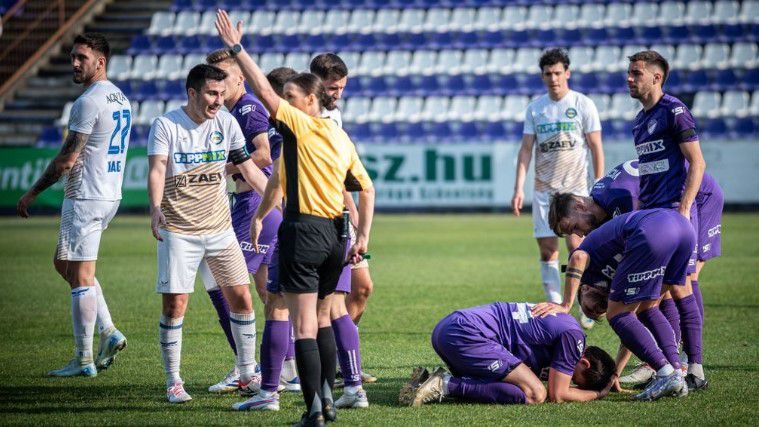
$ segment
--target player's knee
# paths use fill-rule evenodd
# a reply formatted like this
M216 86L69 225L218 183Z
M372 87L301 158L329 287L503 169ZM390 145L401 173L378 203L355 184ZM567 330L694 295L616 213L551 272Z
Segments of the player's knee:
M366 300L370 297L373 292L373 283L371 279L367 278L366 280L362 280L358 282L355 290L353 290L357 297L362 300Z

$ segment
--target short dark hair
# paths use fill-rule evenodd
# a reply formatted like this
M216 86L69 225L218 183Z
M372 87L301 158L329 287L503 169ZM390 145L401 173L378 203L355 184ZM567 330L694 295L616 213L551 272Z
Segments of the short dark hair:
M73 45L82 44L102 54L108 60L110 56L110 45L106 38L102 33L90 32L77 35L74 40Z
M561 220L569 215L570 208L575 201L575 196L570 193L556 193L551 198L548 215L549 226L557 236L564 236L559 229L559 224Z
M340 80L348 75L348 70L347 66L339 56L333 53L322 53L313 58L310 64L310 72L314 74L323 80Z
M327 93L324 85L321 79L313 73L304 72L295 75L285 83L292 83L299 87L306 95L315 94L318 101L321 110L333 100Z
M291 79L299 74L293 69L289 67L279 67L270 71L266 76L267 79L274 90L278 96L283 97L284 95L284 84Z
M589 368L584 371L584 375L585 383L582 388L599 391L605 388L609 383L613 375L616 371L615 363L611 356L601 348L594 346L587 347L583 356L587 359L590 364Z
M568 70L570 65L570 60L568 54L566 50L562 48L552 48L543 52L539 60L539 66L542 73L544 66L551 66L560 63L562 63L565 69Z
M231 53L229 49L221 48L223 49L218 49L213 51L206 56L206 63L213 65L220 63L225 62L235 63L235 60Z
M630 63L639 61L643 61L647 65L654 65L658 67L663 71L663 75L662 86L666 81L668 77L669 73L669 65L667 60L660 54L656 51L652 50L644 50L636 53L628 57Z
M226 72L212 65L204 64L197 64L189 72L186 81L186 90L193 89L199 92L205 84L207 80L223 81L227 76Z

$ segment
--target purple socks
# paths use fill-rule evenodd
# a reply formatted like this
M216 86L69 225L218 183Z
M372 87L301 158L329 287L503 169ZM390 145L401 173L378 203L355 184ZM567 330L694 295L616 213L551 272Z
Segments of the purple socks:
M663 299L659 305L659 309L666 318L670 324L674 332L675 336L675 340L678 345L681 341L680 316L676 305L673 299Z
M261 387L262 389L270 392L277 391L283 364L289 343L288 344L289 336L288 331L291 330L290 321L284 321L266 320L260 349L261 369L262 380Z
M702 321L695 295L690 295L682 299L675 301L680 314L683 343L683 348L688 357L688 362L702 364L702 330L703 328Z
M215 290L207 291L213 305L217 312L219 318L219 322L225 334L230 346L236 355L237 351L235 341L232 332L230 322L230 310L225 298L220 288Z
M332 321L332 327L334 330L338 353L338 358L345 385L348 386L359 386L362 384L361 375L361 356L360 352L358 330L349 315L347 314Z
M702 322L702 326L704 323L704 308L702 296L700 289L698 280L692 280L691 283L692 287L692 291L698 305Z
M658 308L654 307L638 314L638 318L643 325L649 330L655 339L658 345L671 365L676 369L680 369L681 365L679 360L678 347L673 329L667 319Z
M653 336L633 313L626 312L617 315L609 320L609 324L619 337L623 345L627 348L641 360L647 363L657 371L668 364L668 361L661 349L658 346Z
M482 403L509 404L526 404L526 397L524 393L518 386L504 382L484 382L477 380L451 377L448 383L448 394L453 397L457 397Z

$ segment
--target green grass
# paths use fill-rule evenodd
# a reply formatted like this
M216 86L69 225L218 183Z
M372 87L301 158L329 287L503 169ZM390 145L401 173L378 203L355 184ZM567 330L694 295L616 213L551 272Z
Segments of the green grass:
M516 218L505 215L460 215L378 216L373 234L371 270L376 287L361 325L364 368L381 379L378 383L366 386L372 405L368 410L346 410L339 413L340 425L487 425L660 424L677 422L682 425L753 424L759 412L759 297L757 279L759 271L759 214L730 214L723 223L723 255L706 266L701 279L707 314L705 333L705 368L711 383L709 389L682 399L667 398L655 403L632 403L627 395L613 395L601 401L584 404L505 406L448 403L413 409L397 406L398 391L414 366L440 364L429 343L429 333L438 320L454 309L495 301L537 301L542 298L537 261L537 251L528 217ZM239 397L210 395L205 389L226 373L233 360L210 303L199 283L185 320L182 373L194 401L175 407L164 402L164 380L157 338L160 301L154 290L156 269L155 248L146 217L118 216L104 235L98 273L116 324L129 338L129 346L112 368L93 379L53 379L42 376L47 370L64 365L71 356L72 344L67 285L55 274L51 261L57 235L57 219L35 218L29 221L0 218L0 424L69 425L231 425L235 424L282 425L297 419L303 409L300 395L286 394L279 413L234 413L229 408ZM614 352L618 343L608 325L601 324L589 332L588 342ZM263 321L259 314L259 338Z

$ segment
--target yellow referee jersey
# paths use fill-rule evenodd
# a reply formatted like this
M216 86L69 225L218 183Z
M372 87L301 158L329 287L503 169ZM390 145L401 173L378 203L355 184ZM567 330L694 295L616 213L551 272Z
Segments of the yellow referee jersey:
M283 137L282 152L279 161L280 186L284 191L286 203L285 212L312 215L327 218L335 218L340 216L344 206L342 192L346 188L350 191L360 191L373 185L359 158L354 145L346 133L331 120L312 117L290 105L287 101L281 98L276 116L278 130Z

